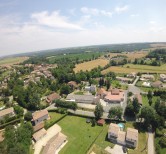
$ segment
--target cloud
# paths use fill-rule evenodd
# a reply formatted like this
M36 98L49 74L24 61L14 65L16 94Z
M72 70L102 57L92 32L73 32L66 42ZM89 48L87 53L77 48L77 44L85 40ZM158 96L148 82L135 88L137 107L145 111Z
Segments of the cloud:
M93 8L83 7L80 9L82 13L91 15L96 16L105 16L112 17L112 12L104 10L100 10L96 8Z
M42 11L44 12L34 13L31 15L32 20L33 18L35 23L40 25L43 26L47 26L53 28L71 29L77 30L81 30L84 29L80 27L80 26L69 21L67 17L60 15L60 12L59 11L55 11L51 13L50 13L47 11Z
M130 17L134 18L139 16L139 14L131 14Z
M130 8L129 7L128 5L126 5L119 7L119 6L115 8L115 12L117 13L121 13L126 11Z

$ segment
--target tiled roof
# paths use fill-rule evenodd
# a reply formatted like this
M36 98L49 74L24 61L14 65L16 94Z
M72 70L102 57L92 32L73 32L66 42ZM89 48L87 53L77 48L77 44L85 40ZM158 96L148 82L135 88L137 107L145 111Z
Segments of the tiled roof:
M37 111L32 114L33 118L33 120L36 120L46 115L48 115L48 111L46 110L39 110L41 111Z
M126 140L133 140L137 141L138 139L138 130L137 130L133 128L127 128L127 131Z
M9 114L14 112L14 111L13 107L9 108L8 108L0 111L0 117L2 117Z
M45 135L46 135L47 132L44 128L40 130L33 134L33 138L37 141L42 137Z
M108 130L108 133L111 133L111 135L118 137L118 134L120 130L119 126L117 124L111 123Z

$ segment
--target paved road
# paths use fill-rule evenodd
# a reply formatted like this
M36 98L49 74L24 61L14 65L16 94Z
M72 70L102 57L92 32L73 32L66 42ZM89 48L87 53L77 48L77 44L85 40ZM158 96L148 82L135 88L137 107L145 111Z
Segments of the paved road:
M154 147L154 134L152 132L148 132L148 154L155 154Z
M75 110L68 109L68 112L78 115L88 116L91 117L95 117L94 113L89 111L78 110L74 111ZM104 119L108 119L108 113L103 113L102 119L103 118Z

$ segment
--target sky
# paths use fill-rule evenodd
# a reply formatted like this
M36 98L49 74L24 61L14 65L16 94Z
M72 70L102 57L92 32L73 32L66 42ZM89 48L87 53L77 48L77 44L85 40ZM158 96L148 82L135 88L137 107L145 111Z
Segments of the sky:
M0 56L28 52L50 49L82 46L104 44L124 43L139 42L166 42L166 0L93 0L0 0Z

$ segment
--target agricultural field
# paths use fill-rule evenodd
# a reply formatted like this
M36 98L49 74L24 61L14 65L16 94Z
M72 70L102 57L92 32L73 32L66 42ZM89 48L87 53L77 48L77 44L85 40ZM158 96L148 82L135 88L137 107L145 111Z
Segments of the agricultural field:
M28 57L14 57L12 58L8 58L0 59L0 66L11 66L15 64L18 64L25 61L26 60L30 58Z
M110 59L111 58L118 55L125 56L129 57L126 59L133 61L136 59L134 58L142 58L146 56L146 54L147 56L149 52L145 51L134 51L136 52L122 53L112 53L108 54L110 55Z
M99 66L103 67L107 65L109 62L109 60L103 59L97 59L95 60L94 60L82 63L76 65L74 69L75 74L76 73L82 70L83 71L89 70L87 71L89 71L93 69L94 68L98 67Z
M62 130L62 134L63 133L67 136L68 140L68 142L60 152L60 154L67 154L65 153L73 154L80 153L78 154L83 154L87 153L88 150L91 145L95 140L98 135L99 135L103 128L104 127L97 126L93 127L92 128L90 122L88 125L86 122L86 118L79 117L75 116L66 116L66 117L57 123L57 124L61 126ZM105 140L105 138L102 139Z
M139 72L152 73L166 73L166 64L164 64L160 66L156 66L142 65L127 64L122 67L123 66L113 66L106 69L102 71L102 74L107 74L108 72L123 73Z

